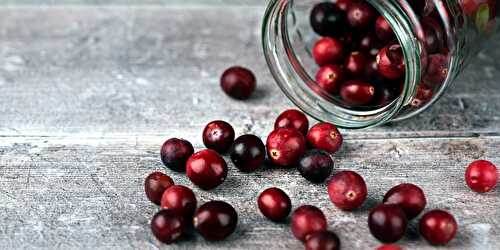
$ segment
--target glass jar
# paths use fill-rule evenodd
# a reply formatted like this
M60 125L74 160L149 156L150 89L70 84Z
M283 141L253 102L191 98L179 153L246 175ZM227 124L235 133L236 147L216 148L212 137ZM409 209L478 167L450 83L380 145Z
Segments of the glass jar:
M315 5L326 1L300 0L271 0L267 9L263 24L263 46L268 65L279 86L294 104L310 115L320 120L330 122L345 128L363 128L375 126L391 121L398 121L412 117L420 113L438 100L448 86L453 82L469 61L478 52L497 29L496 18L497 0L366 0L391 26L403 53L405 73L399 82L379 80L382 87L375 90L379 96L387 95L388 85L393 84L391 87L394 97L388 101L361 106L348 106L338 94L333 94L320 87L314 76L319 68L312 57L312 47L320 37L312 28L310 22L310 12ZM351 28L347 33L362 35L367 32ZM356 44L343 37L345 43Z

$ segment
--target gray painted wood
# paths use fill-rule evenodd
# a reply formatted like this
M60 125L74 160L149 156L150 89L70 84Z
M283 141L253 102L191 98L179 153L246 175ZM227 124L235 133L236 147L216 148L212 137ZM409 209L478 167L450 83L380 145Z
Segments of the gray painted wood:
M473 194L464 184L463 173L466 165L474 159L484 158L500 164L499 148L500 144L500 88L498 77L500 52L492 47L468 69L437 105L417 118L388 126L361 131L344 131L347 143L336 157L337 169L355 169L367 179L371 198L359 212L347 213L336 210L327 199L325 185L310 185L293 170L267 168L252 174L241 174L230 164L230 177L222 186L211 192L196 190L200 201L219 199L229 201L237 208L241 220L236 233L225 242L209 243L194 235L190 240L169 246L158 243L149 232L148 221L157 209L145 199L142 188L143 179L150 171L161 169L158 153L162 141L170 137L183 137L192 141L198 149L202 148L200 134L205 122L221 118L233 124L238 134L254 133L264 138L271 129L273 120L279 112L292 106L274 84L261 53L259 28L263 7L196 8L136 7L124 8L102 7L65 7L43 8L0 8L0 192L0 247L7 249L39 248L44 249L110 249L301 249L301 244L293 239L286 224L276 224L263 219L254 205L258 192L274 184L289 192L295 205L310 204L320 206L327 215L331 229L338 233L346 249L370 249L380 244L369 235L366 224L366 211L380 200L386 190L400 182L412 182L421 186L428 195L429 207L449 209L456 215L460 225L459 235L447 249L495 249L500 247L500 189L486 195ZM225 68L234 64L246 65L254 70L259 80L259 92L249 102L237 102L226 97L218 87L218 77ZM400 243L407 249L431 249L417 234L413 223L408 236ZM167 171L179 183L192 186L184 176Z

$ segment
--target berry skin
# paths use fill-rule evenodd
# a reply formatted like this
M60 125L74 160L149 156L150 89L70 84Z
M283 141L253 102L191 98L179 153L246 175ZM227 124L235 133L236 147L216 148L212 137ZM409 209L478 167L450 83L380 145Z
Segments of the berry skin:
M272 162L280 166L291 166L298 162L299 158L304 154L306 146L306 142L303 135L299 131L295 129L287 128L279 128L270 134L267 139L267 152L269 157Z
M394 244L385 244L381 246L376 249L377 250L401 250L403 249L399 246Z
M490 191L497 185L498 179L498 171L496 166L492 163L488 161L484 160L475 161L469 165L465 173L465 179L468 186L474 191L480 193L485 193Z
M447 77L449 72L448 67L449 67L448 60L448 56L441 54L434 54L429 56L427 68L427 71L423 77L423 82L431 86L438 86L445 81Z
M376 21L375 24L375 32L378 38L382 41L387 42L391 41L395 39L395 36L392 28L385 18L383 16L379 16Z
M458 226L456 221L454 217L449 213L445 211L441 210L433 210L424 214L420 220L419 225L419 230L421 235L430 243L434 245L444 245L451 241L455 237L457 230Z
M309 128L309 123L308 119L306 115L300 111L295 109L289 109L291 110L287 110L280 114L276 120L274 125L274 129L283 128L291 128L296 129L303 134L306 135Z
M414 98L412 100L410 104L411 106L415 108L419 108L425 105L431 101L433 96L433 91L430 87L423 84L421 84L417 87L417 91Z
M393 204L381 204L371 210L369 214L368 221L370 231L374 237L383 242L395 242L403 237L407 227L407 219L405 214L402 209L398 206Z
M336 234L332 232L328 231L322 231L320 232L315 232L308 235L305 244L304 242L305 248L307 250L339 250L340 248L340 241Z
M388 79L395 80L400 78L404 76L405 72L404 56L400 45L396 44L392 44L394 45L389 45L381 49L378 54L376 58L379 74L383 76Z
M264 162L266 153L265 146L260 138L254 135L244 135L237 138L234 142L230 150L230 157L235 166L241 171L246 172L251 172L256 170L261 167Z
M362 1L358 1L351 4L347 11L347 19L349 23L352 27L359 28L365 27L372 23L372 21L375 17L375 13L376 13L372 6L366 2Z
M197 232L205 239L209 241L218 241L222 240L226 238L235 231L238 221L238 216L236 210L229 204L225 202L221 201L209 201L198 208L195 215L193 219L193 224Z
M235 137L235 133L233 127L228 123L224 121L213 121L206 125L204 129L202 138L205 146L209 149L215 150L219 153L223 154L223 153L227 152L233 143Z
M336 6L335 4L327 2L323 2L315 5L311 12L310 16L310 20L311 26L315 32L321 36L327 36L332 37L341 34L346 28L347 22L345 13Z
M249 70L242 67L237 66L229 68L225 71L221 77L220 82L221 87L226 94L231 97L237 99L242 100L246 100L252 95L256 88L256 79L253 73Z
M367 60L365 56L358 51L354 51L349 54L346 59L344 64L345 70L350 76L355 76L353 77L362 76L365 71Z
M174 185L165 190L162 196L161 203L162 209L171 209L177 213L181 215L188 220L192 217L196 209L197 201L195 195L191 189L187 187L180 185Z
M298 165L298 169L301 175L306 179L314 183L321 183L327 179L330 175L333 169L334 163L332 159L329 154L323 151L317 150L313 150L306 153L299 161Z
M336 39L328 37L323 37L314 44L312 51L313 57L319 66L324 66L326 65L340 62L343 58L344 50L342 43Z
M258 207L262 214L269 219L273 221L279 222L283 221L287 218L291 211L292 205L291 201L288 195L282 190L278 188L272 187L274 188L269 188L265 190L259 195L258 200Z
M328 65L321 67L318 71L316 75L316 81L321 88L330 94L334 95L338 94L341 84L345 81L346 75L344 70L341 66L335 65Z
M155 214L151 222L150 226L153 233L156 238L161 241L168 244L172 243L180 238L184 232L185 225L183 217L172 210L167 209L165 210L161 210Z
M162 204L161 203L162 194L164 193L166 189L174 185L174 181L168 176L160 172L153 172L145 179L144 186L146 195L149 200L154 203L158 205Z
M304 205L297 208L293 213L291 219L291 227L293 235L298 239L302 241L305 241L308 235L312 233L326 230L327 226L327 221L325 216L322 211L318 208L314 206L308 205Z
M188 158L194 153L194 149L192 145L189 141L182 139L173 138L166 141L163 145L160 153L163 164L168 168L174 171L179 172L185 172L185 164Z
M334 205L343 210L352 210L357 208L361 206L367 197L367 188L366 184L364 180L360 175L355 172L351 171L342 171L333 176L328 185L328 192L330 199Z
M307 135L307 141L309 145L313 148L326 151L332 154L338 151L342 145L343 141L343 138L336 126L330 123L318 123L310 129Z
M422 189L414 184L405 183L396 186L392 188L386 193L384 197L383 202L387 204L394 204L400 206L405 213L408 220L410 220L418 216L424 209L426 205L426 200L425 195Z
M340 95L347 105L356 107L357 106L364 106L370 104L375 98L376 91L375 87L371 84L363 81L357 80L351 80L344 83L341 88Z
M223 158L216 152L210 149L206 149L196 153L191 156L186 163L187 175L191 182L199 187L204 190L209 190L213 189L223 183L227 176L228 170L227 165Z

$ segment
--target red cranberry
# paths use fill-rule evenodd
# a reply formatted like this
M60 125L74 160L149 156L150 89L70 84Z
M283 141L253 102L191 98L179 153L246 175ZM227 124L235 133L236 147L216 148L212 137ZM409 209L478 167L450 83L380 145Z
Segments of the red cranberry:
M340 86L343 82L345 78L345 74L343 68L337 65L327 65L320 68L316 75L316 80L319 86L330 94L335 95L339 93Z
M400 93L398 90L398 86L394 86L391 84L379 84L377 87L376 91L375 100L376 105L381 106L385 106L389 104L396 99L399 93Z
M309 123L308 119L306 115L300 111L295 109L289 109L291 110L287 110L279 115L275 122L274 127L275 129L282 128L291 128L296 129L303 134L306 135L309 128Z
M329 64L340 62L343 58L343 52L344 54L343 44L339 41L333 38L327 37L323 37L315 43L312 51L313 57L318 65L323 66Z
M387 244L383 245L377 248L376 250L401 250L403 249L399 246L394 244Z
M441 210L432 210L423 215L419 223L419 230L421 235L430 243L436 245L445 245L455 237L457 230L458 226L456 221L453 216L449 213L445 211Z
M446 55L438 54L434 54L429 56L428 62L427 71L423 77L424 82L432 86L435 86L443 83L447 77L448 73L448 58Z
M343 11L347 11L352 3L356 1L359 1L357 0L337 0L335 3L339 9L341 9Z
M304 242L305 248L307 250L339 250L340 248L340 241L336 234L332 232L328 231L322 231L320 232L316 232L312 233L306 237L307 239L305 243Z
M300 160L298 164L298 169L301 175L306 179L314 183L320 183L327 179L330 175L333 169L334 162L329 154L323 151L317 150L312 150L305 154Z
M420 84L417 88L417 92L411 103L410 103L412 107L417 108L421 107L428 103L432 99L433 95L433 90L429 87L423 84Z
M374 237L383 242L393 242L397 241L403 237L407 227L407 219L405 214L401 208L397 205L391 204L381 204L371 210L369 214L368 221L370 231Z
M344 65L346 72L352 76L361 76L363 73L365 69L367 61L364 55L362 54L358 51L355 51L350 53L350 54L347 58Z
M377 36L380 40L385 42L389 42L395 39L395 35L392 28L388 22L383 16L379 16L376 21L375 24L375 32Z
M299 131L295 129L287 128L279 128L270 134L267 139L267 151L268 155L272 162L278 165L283 166L290 166L296 163L299 159L305 152L306 142L303 135Z
M408 220L410 220L418 216L424 209L426 205L426 200L425 195L422 189L418 186L411 184L405 183L396 186L392 188L386 193L384 197L383 202L387 204L394 204L400 206L405 213Z
M234 130L230 124L224 121L214 121L207 124L203 132L203 141L206 147L214 150L220 153L224 153L228 151L232 144L235 138L235 134Z
M194 149L191 143L186 140L182 139L173 138L166 141L163 145L161 149L161 159L165 166L172 170L179 172L185 172L185 164L188 158L194 153Z
M360 175L355 172L351 171L342 171L333 176L328 185L328 192L330 199L334 205L343 210L352 210L357 208L361 206L367 197L367 188L366 184L364 180Z
M216 152L212 150L208 149L194 154L189 158L186 164L187 174L188 177L191 181L193 183L202 189L207 190L213 189L223 183L227 176L228 170L226 163L222 157Z
M231 97L236 99L243 100L248 99L256 89L256 79L253 73L249 70L242 67L236 66L228 69L224 72L221 78L220 83L223 90L227 95Z
M395 44L384 47L380 50L376 58L378 66L379 73L383 76L389 79L398 79L404 76L405 71L404 56L400 45Z
M315 32L321 36L334 36L340 34L345 30L346 26L346 16L344 12L338 8L335 4L328 2L324 2L316 5L312 10L310 16L310 22L312 27Z
M343 138L336 126L330 123L318 123L310 129L307 135L307 140L309 145L313 148L326 151L333 154L339 150L343 142Z
M366 2L362 1L359 1L352 3L347 11L347 19L349 23L352 27L365 27L369 25L375 17L376 13L376 12L371 5Z
M326 230L327 226L327 221L325 216L322 211L318 208L314 206L310 205L304 205L297 208L293 213L291 219L291 226L292 232L296 238L302 241L305 241L307 236L313 233Z
M266 153L265 146L260 138L254 135L244 135L237 138L233 144L230 153L230 157L235 166L240 170L244 172L249 172L254 171L260 167L264 163Z
M361 52L367 53L371 55L372 56L376 56L377 53L378 53L380 45L378 40L376 36L371 33L368 33L360 38L359 41L359 45L358 47ZM376 53L372 55L372 50L378 51Z
M166 190L163 194L161 201L161 207L164 209L170 209L181 215L186 219L191 219L196 209L197 201L195 195L191 189L187 187L180 185L173 185Z
M425 37L425 43L426 49L428 54L431 54L438 53L443 45L443 43L444 39L445 41L443 28L441 26L436 20L431 17L425 17L421 19L421 22Z
M155 214L151 222L151 229L155 237L159 240L163 242L168 244L172 243L180 238L184 232L185 225L183 217L172 210L166 209L168 210L162 210Z
M269 188L264 191L259 195L258 200L258 206L261 213L269 219L277 222L284 221L288 216L291 210L292 206L291 201L288 195L282 190L278 188L272 187L274 188Z
M378 71L378 65L375 59L370 59L366 65L364 75L364 79L368 81L372 79L373 80L375 80L377 78L379 78Z
M341 89L340 94L342 98L348 105L355 106L361 106L369 104L374 98L376 92L374 86L368 83L358 80L350 80L342 85Z
M491 191L497 184L498 180L498 171L496 166L492 163L488 161L484 160L475 161L469 165L465 173L465 179L468 186L473 190L479 193L483 193Z
M209 201L198 208L195 215L193 219L193 224L198 233L205 239L211 241L218 241L222 240L226 238L235 231L238 221L238 216L236 210L229 204L225 202L221 201Z
M150 201L158 205L162 204L161 203L161 199L162 195L167 188L173 185L174 185L174 181L168 176L160 172L154 172L152 173L146 177L144 185L146 195Z

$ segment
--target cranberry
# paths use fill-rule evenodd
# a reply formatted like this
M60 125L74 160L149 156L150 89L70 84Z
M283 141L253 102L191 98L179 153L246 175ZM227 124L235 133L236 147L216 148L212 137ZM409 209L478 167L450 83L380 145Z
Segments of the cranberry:
M353 51L355 52L351 52L349 56L347 57L345 62L344 65L346 72L352 76L358 76L362 75L365 69L367 61L364 55L362 54L358 51Z
M270 134L267 139L267 151L268 155L272 162L278 165L283 166L290 166L296 163L303 154L304 154L306 146L306 142L304 137L298 130L289 128L279 128Z
M403 249L399 246L394 244L387 244L383 245L377 248L376 250L401 250Z
M287 110L279 115L275 122L274 127L275 129L282 128L292 128L296 129L300 132L305 135L305 133L306 135L309 128L309 122L307 116L303 113L302 112L295 109L289 109L291 110Z
M381 49L378 54L376 59L377 61L379 73L383 76L389 79L396 79L400 78L404 75L405 71L404 56L400 45L394 44L393 45L389 45Z
M343 44L339 41L333 38L327 37L323 37L315 43L312 51L313 57L318 65L323 66L329 64L340 62L343 58L344 49L343 48Z
M374 237L383 242L393 242L397 241L402 238L406 230L407 226L407 220L406 216L404 212L398 205L390 204L381 204L371 210L369 214L368 221L370 231Z
M269 188L265 190L259 195L258 200L258 207L262 214L271 220L279 222L280 221L284 221L288 216L291 210L292 206L291 201L288 195L282 190L278 188L272 187L274 188Z
M248 99L256 89L256 79L253 73L249 70L242 67L236 66L228 69L224 72L220 80L221 87L226 94L231 97L236 99L243 100Z
M375 57L379 50L380 46L378 39L372 33L368 33L360 38L359 41L359 45L358 47L360 51L368 54ZM377 53L372 52L372 51L376 51Z
M235 134L234 130L230 124L224 121L213 121L207 124L203 132L203 141L206 147L214 150L220 153L224 153L228 151L232 144L235 138Z
M389 104L396 99L399 93L398 88L398 86L394 86L391 84L379 84L377 87L375 97L375 101L376 105L381 106L385 106Z
M154 172L152 173L146 177L144 185L146 195L150 201L158 205L162 204L161 203L161 198L164 191L169 187L173 185L174 185L174 181L168 176L160 172Z
M340 94L342 98L348 105L355 106L361 106L369 104L373 100L375 96L376 91L373 85L359 80L350 80L342 85L341 89Z
M433 54L439 52L441 48L443 45L444 37L444 33L443 29L439 23L434 19L431 17L425 17L421 19L421 22L425 37L425 43L426 49L428 54Z
M304 245L306 250L339 250L340 248L340 241L336 234L332 232L328 231L322 231L320 232L316 232L312 233L306 237L307 239Z
M345 32L338 36L338 40L343 44L344 50L345 52L350 51L356 50L357 48L357 44L355 40L355 38L353 34L349 32Z
M229 204L223 201L209 201L199 207L193 219L193 224L198 233L205 239L211 241L218 241L222 240L226 238L235 231L238 221L238 216L236 210Z
M339 9L341 9L343 11L347 11L352 3L356 1L359 1L357 0L337 0L335 3Z
M155 237L159 240L163 242L168 244L172 243L180 238L184 232L184 221L183 217L172 210L166 209L168 210L162 210L155 214L151 222L151 229Z
M383 202L387 204L394 204L400 206L405 213L408 220L410 220L418 216L424 209L426 205L426 199L423 190L419 187L413 184L404 183L396 186L392 188L386 193L384 197Z
M312 150L305 154L300 160L298 164L298 169L301 175L306 179L314 183L320 183L327 179L332 172L334 163L330 155L324 151L316 150Z
M366 65L364 75L364 79L367 80L376 80L378 77L379 79L378 70L378 65L375 59L370 59ZM381 82L381 79L380 80Z
M227 176L228 170L226 163L222 157L216 152L210 149L206 149L192 155L188 160L186 164L187 174L188 177L191 181L193 183L202 189L207 190L213 189L223 183Z
M481 4L482 4L486 1L480 0L462 0L460 3L460 4L465 15L472 16L470 15L475 15Z
M441 210L433 210L424 214L420 220L419 225L419 230L421 235L430 243L436 245L445 245L455 237L457 230L458 226L456 221L453 216L449 213L445 211Z
M166 141L163 145L161 149L161 159L165 166L172 170L179 172L185 172L185 164L188 158L194 153L194 149L192 145L189 141L182 139L173 138Z
M423 84L421 84L417 87L417 91L415 96L410 104L412 107L417 108L421 107L428 103L432 99L433 95L433 90L429 87Z
M195 195L191 189L187 187L180 185L173 185L166 190L163 194L161 201L161 207L165 209L171 209L177 213L181 215L186 219L191 219L196 209L197 201Z
M265 146L260 138L254 135L244 135L237 138L234 142L230 151L230 157L235 166L240 170L244 172L249 172L254 171L260 167L264 163L266 153Z
M423 81L427 84L434 86L441 84L444 82L448 75L448 58L446 55L440 54L434 54L429 56L427 70L426 74L423 77Z
M320 68L316 75L316 80L319 86L330 94L335 95L339 93L340 86L343 82L345 78L345 73L342 67L335 65L327 65Z
M349 23L352 27L365 27L369 25L375 17L376 13L376 12L371 5L366 2L362 1L359 1L352 3L347 11L347 19Z
M296 238L302 241L305 241L307 236L313 233L326 230L327 226L327 221L325 216L322 211L318 208L314 206L310 205L304 205L297 208L293 213L291 219L291 226L292 232Z
M313 148L326 151L333 154L339 150L343 142L343 138L336 126L330 123L318 123L310 129L307 135L307 140L309 145Z
M323 2L315 5L311 12L310 17L310 22L312 27L315 32L321 36L334 36L340 34L345 30L346 26L346 16L344 12L338 8L335 4L328 2Z
M343 210L352 210L357 208L361 206L367 197L367 187L364 180L360 175L355 172L351 171L342 171L333 176L328 185L328 192L330 199L334 205Z
M376 21L375 24L375 32L378 38L382 41L387 42L391 41L395 39L395 35L392 28L388 22L383 16L379 16Z
M491 191L497 184L498 180L498 171L496 166L492 163L488 161L484 160L475 161L469 165L465 173L465 179L468 186L473 190L479 193L483 193Z

